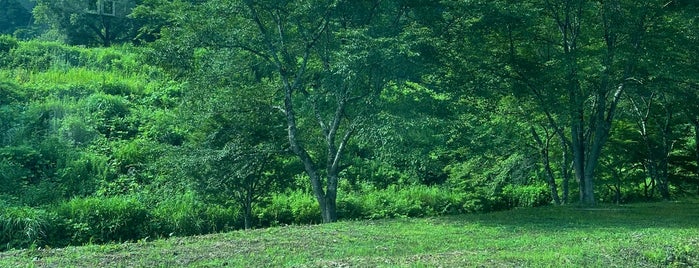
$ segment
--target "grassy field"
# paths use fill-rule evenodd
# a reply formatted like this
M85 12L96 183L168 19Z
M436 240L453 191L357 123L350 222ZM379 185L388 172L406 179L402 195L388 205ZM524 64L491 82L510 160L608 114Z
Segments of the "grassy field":
M699 202L670 203L666 202L602 207L587 209L572 207L550 207L523 209L493 213L434 218L343 222L332 224L309 226L291 226L191 237L175 237L155 241L49 249L22 250L0 253L0 267L280 267L517 267L699 267Z

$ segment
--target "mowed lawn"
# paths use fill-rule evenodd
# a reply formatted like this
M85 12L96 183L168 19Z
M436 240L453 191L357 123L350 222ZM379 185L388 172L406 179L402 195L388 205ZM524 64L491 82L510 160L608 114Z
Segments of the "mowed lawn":
M290 226L190 237L175 237L152 241L64 248L23 250L0 253L0 267L406 267L667 267L699 267L699 202L688 201L649 203L618 206L602 206L588 210L572 206L531 208L492 213L418 219L399 219L368 221L350 221L324 225L302 226Z

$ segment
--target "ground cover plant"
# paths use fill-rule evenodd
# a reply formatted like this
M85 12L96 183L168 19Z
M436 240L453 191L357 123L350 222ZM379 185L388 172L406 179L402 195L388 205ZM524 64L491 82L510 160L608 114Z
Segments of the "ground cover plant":
M615 206L602 206L590 209L573 206L526 208L492 213L426 218L408 218L360 221L345 221L332 224L289 226L188 237L175 237L159 240L60 248L38 248L0 253L0 266L7 267L267 267L382 267L401 266L424 267L692 267L699 264L699 202L663 202Z

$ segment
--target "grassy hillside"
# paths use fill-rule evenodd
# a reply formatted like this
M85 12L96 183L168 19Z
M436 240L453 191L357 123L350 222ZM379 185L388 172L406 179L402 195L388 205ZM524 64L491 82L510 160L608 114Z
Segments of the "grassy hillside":
M504 267L522 266L527 267L660 267L689 267L699 265L699 202L655 203L585 209L574 207L553 207L522 209L494 213L422 219L403 219L368 221L354 221L312 226L290 226L193 237L173 237L168 239L130 243L47 249L22 250L0 253L0 267L215 267L228 266L251 267L274 266L300 267L395 266L460 267L469 266Z

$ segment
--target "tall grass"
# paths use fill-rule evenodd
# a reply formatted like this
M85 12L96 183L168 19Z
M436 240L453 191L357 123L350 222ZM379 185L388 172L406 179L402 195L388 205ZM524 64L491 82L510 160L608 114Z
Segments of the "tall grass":
M138 58L140 49L128 45L106 48L82 48L51 42L28 41L18 43L15 48L8 52L4 52L3 60L6 64L0 74L0 80L12 81L37 90L45 90L49 93L57 87L81 87L104 92L110 94L140 94L149 82L163 77L157 68L145 64Z
M10 207L4 206L0 211L0 251L9 249L24 248L35 246L40 246L46 243L47 232L50 227L50 215L46 211L27 207Z
M72 244L103 243L117 241L134 241L149 235L149 224L151 217L150 213L142 202L136 198L131 196L115 196L113 197L98 197L76 198L61 204L56 207L56 212L65 222L66 233L71 235L70 240Z
M233 229L240 217L240 213L234 208L227 208L202 202L194 192L188 191L187 192L170 196L160 200L152 211L154 230L159 236L181 236L203 234Z

